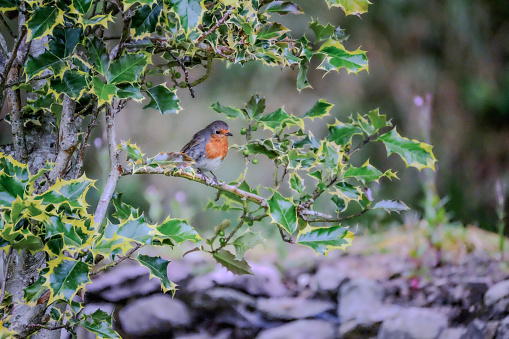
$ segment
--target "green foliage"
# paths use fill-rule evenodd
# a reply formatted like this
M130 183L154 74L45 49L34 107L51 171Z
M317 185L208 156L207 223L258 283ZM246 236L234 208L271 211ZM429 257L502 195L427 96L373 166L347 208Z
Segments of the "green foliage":
M188 240L196 245L195 250L207 251L216 261L235 274L253 274L245 256L246 251L266 242L266 228L277 228L285 241L308 247L318 254L326 255L332 249L344 249L352 243L354 236L342 222L373 209L383 209L390 213L408 209L404 202L373 199L369 184L398 177L391 169L382 171L357 154L369 142L383 143L389 155L395 153L409 166L419 169L433 168L436 160L429 145L400 136L387 118L376 110L325 126L327 136L316 138L306 124L330 120L333 104L321 98L305 113L291 114L282 107L266 113L266 99L256 94L242 107L232 107L216 102L211 108L227 118L242 120L245 142L231 147L243 153L246 169L235 183L219 184L197 175L192 168L193 160L181 152L162 152L148 159L136 144L124 140L118 145L109 139L112 165L119 152L125 153L129 167L112 166L113 174L166 174L201 182L219 190L217 198L205 206L212 210L237 216L218 225L212 238L203 239L187 220L168 217L160 224L153 223L135 208L124 203L119 194L110 199L116 211L108 218L95 222L87 203L87 194L95 182L84 175L68 180L49 180L48 174L66 173L67 163L58 172L52 168L62 165L49 163L37 173L29 173L28 166L0 153L0 248L8 252L12 249L28 249L31 253L44 252L48 264L40 270L38 279L24 290L24 300L30 307L42 302L68 304L64 314L52 309L53 326L71 328L78 325L102 338L119 337L111 328L111 316L101 311L85 315L80 304L73 300L91 281L92 276L128 258L136 260L160 280L162 291L175 293L178 286L167 278L168 261L164 258L134 253L143 246L175 247ZM131 100L140 102L146 99L145 106L166 115L180 112L179 90L189 90L194 97L194 87L209 77L214 58L241 65L256 60L272 67L297 69L296 84L298 90L311 87L306 75L313 64L326 73L345 69L349 74L368 70L366 51L349 51L343 46L344 32L328 23L324 27L317 20L309 23L309 32L316 36L313 43L304 35L295 38L291 30L275 20L281 15L303 14L301 6L288 1L224 0L217 2L201 0L121 0L116 2L83 0L27 1L1 0L1 12L18 11L27 17L23 31L29 41L45 38L44 50L36 55L27 55L23 68L25 79L8 85L34 94L35 98L27 98L23 114L33 116L23 122L39 123L40 113L55 115L56 127L64 131L64 97L70 98L77 109L66 118L73 123L91 115L86 137L77 132L78 144L68 148L69 160L76 149L84 150L98 114L106 107L109 134L114 123L112 110L119 110ZM274 184L268 188L253 187L245 180L250 164L256 165L263 156L274 164ZM346 15L367 12L368 0L325 0L329 6L342 8ZM199 73L198 65L207 69L201 78L189 79ZM34 86L33 80L41 80L41 86Z

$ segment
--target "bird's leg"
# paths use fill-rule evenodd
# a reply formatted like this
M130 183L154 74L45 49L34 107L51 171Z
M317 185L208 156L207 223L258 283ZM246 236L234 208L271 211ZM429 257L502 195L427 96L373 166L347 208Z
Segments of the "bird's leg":
M213 179L212 183L215 185L218 185L219 183L219 182L215 174L211 171L208 171L213 175Z

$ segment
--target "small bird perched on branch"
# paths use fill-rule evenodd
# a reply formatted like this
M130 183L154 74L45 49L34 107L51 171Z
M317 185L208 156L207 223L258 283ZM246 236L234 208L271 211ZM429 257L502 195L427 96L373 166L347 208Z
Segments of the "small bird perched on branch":
M197 132L193 137L181 150L182 152L195 161L195 162L192 166L196 168L198 172L204 175L203 171L208 171L214 176L213 183L218 184L217 176L211 171L218 168L223 161L228 151L228 137L234 135L229 132L229 126L224 121L218 120L211 123L203 129Z

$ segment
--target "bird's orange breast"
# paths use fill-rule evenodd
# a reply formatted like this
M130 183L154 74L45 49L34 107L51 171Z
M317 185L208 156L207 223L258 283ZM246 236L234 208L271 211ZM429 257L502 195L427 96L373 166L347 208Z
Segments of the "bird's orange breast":
M209 142L206 145L206 150L207 158L214 159L219 158L224 159L228 151L228 141L226 136L217 135L212 135Z

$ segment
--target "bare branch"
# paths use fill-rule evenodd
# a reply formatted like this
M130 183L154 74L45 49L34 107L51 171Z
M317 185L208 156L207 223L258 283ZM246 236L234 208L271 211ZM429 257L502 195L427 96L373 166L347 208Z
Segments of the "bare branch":
M244 218L246 217L247 213L247 205L245 205L243 210L243 214L241 216L237 225L232 231L229 235L225 240L224 242L220 243L220 246L211 253L215 253L218 251L222 249L229 244L229 242L236 233L242 226L244 223Z
M186 84L187 87L189 88L191 95L192 98L195 98L194 90L190 83L189 82L189 76L188 71L183 62L172 52L170 48L167 49L167 50L170 55L176 60L184 72L184 80Z
M221 19L211 28L201 36L200 37L197 41L199 43L203 41L206 37L216 30L219 26L223 24L230 15L234 9L235 8L233 5L229 7L227 11Z
M58 137L59 137L58 143L59 147L56 157L53 169L49 174L49 179L51 184L56 182L57 178L62 177L65 173L71 158L76 149L76 146L78 141L76 129L73 123L73 119L76 105L76 102L64 94L63 107L61 117Z
M19 85L26 82L28 80L24 79L20 79L22 80L12 81L8 82L5 86L5 88L8 88ZM53 75L52 73L37 77L34 77L28 81L38 81L43 80L54 76Z
M111 105L106 105L106 122L107 138L110 161L110 172L94 214L94 221L99 228L105 217L109 203L112 197L118 181L123 171L119 161L119 150L117 150L116 135L115 123L114 119L116 114L122 109L126 102L126 100L120 100L117 106Z
M134 173L124 168L122 175L141 174L163 174L169 176L178 177L197 182L201 183L207 186L212 187L221 191L228 192L252 202L253 202L265 208L267 207L267 203L266 199L262 197L240 189L234 185L230 185L223 183L214 184L210 178L204 176L194 175L190 173L185 172L176 170L177 171L167 171L160 167L156 168L147 167L142 169L137 169Z

